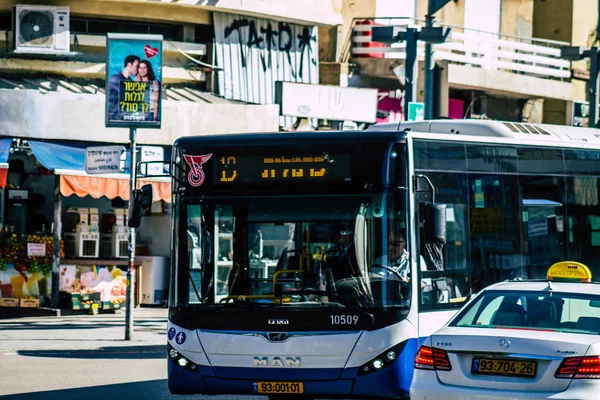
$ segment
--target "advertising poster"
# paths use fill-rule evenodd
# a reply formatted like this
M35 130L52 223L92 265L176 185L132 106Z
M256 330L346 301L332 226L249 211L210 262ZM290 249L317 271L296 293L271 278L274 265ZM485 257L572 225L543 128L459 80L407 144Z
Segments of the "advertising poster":
M86 292L97 292L101 293L101 301L125 301L126 297L127 282L125 273L116 266L103 267L67 265L61 265L59 279L59 291L71 293Z
M51 286L51 264L36 264L37 268L31 265L29 267L21 262L9 262L7 263L3 261L0 265L0 298L7 298L42 297L50 295Z
M106 127L153 128L160 128L161 122L162 76L162 35L115 34L107 33L106 95Z

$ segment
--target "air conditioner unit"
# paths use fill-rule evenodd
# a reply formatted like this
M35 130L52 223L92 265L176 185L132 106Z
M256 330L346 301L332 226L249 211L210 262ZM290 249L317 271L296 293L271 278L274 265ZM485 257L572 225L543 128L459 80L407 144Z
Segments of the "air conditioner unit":
M58 55L70 53L70 30L69 7L60 7L29 5L18 5L13 7L13 52L18 53L41 54L49 54Z

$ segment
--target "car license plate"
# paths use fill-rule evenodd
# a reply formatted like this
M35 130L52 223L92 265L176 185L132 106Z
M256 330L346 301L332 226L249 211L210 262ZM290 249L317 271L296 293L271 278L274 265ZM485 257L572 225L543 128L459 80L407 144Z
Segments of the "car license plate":
M536 362L532 361L516 360L500 359L478 358L473 358L471 373L478 374L501 375L508 376L529 377L533 378L536 374Z
M304 393L303 382L257 382L255 391L259 393L272 393L295 394L300 394Z

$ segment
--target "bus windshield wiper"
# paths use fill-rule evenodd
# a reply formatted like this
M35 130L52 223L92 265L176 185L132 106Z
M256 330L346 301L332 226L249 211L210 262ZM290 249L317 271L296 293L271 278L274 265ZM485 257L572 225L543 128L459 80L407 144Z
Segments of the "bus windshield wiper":
M353 302L348 298L337 293L333 292L319 290L301 289L303 290L291 291L284 291L282 296L305 295L316 295L326 297L330 297L339 303L346 307L354 310L360 313L369 317L372 323L375 320L374 315Z

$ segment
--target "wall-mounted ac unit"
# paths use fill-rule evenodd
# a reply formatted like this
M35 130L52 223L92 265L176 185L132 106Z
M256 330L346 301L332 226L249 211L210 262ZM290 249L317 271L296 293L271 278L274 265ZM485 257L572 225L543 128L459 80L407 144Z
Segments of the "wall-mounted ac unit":
M70 53L70 30L69 7L60 7L29 5L18 5L13 7L13 52L18 53L41 54L51 54L58 55Z

